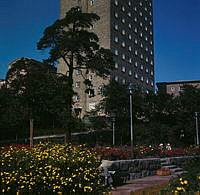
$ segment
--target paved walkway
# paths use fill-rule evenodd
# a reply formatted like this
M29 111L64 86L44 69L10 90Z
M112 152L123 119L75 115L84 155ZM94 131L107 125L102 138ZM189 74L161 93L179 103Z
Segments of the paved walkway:
M150 176L138 179L128 181L128 183L122 186L117 187L114 191L111 191L111 194L114 195L136 195L153 194L159 194L159 193L158 189L166 187L171 177L176 177L176 175L163 176L159 176L155 175L156 176Z

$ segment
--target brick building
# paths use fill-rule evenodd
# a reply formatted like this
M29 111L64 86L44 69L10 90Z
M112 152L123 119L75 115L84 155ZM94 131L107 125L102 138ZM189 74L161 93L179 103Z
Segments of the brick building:
M84 12L93 12L98 14L101 19L97 22L96 22L91 30L95 32L100 37L100 44L102 47L111 49L114 53L115 69L112 73L110 78L115 80L123 84L132 83L141 87L145 91L154 90L154 57L153 34L153 29L152 0L60 0L60 18L64 17L65 13L72 7L77 6L81 7ZM92 110L102 97L100 96L101 86L109 82L95 76L97 75L91 73L88 75L94 85L95 96L93 97L85 93L85 87L81 76L78 71L75 73L74 86L75 90L78 94L75 99L76 103L74 107L81 108L83 112ZM58 73L66 73L67 68L61 61L58 66Z
M181 91L183 90L183 86L187 85L191 85L195 87L200 88L200 80L193 80L189 81L182 81L166 82L160 82L156 83L158 90L159 91L164 93L173 94L174 96L178 96L180 92Z

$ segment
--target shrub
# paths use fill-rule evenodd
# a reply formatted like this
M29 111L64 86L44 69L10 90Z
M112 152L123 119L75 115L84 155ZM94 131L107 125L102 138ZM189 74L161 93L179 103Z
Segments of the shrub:
M83 145L74 146L70 145L50 144L50 143L37 145L31 148L25 147L18 147L0 148L0 192L12 192L16 194L16 192L29 193L48 192L46 193L59 192L79 192L77 193L86 192L97 192L104 191L108 188L104 185L104 181L98 168L100 162L97 160L96 153L93 151L88 149Z
M193 162L192 162L188 165L187 165L183 168L189 172L185 174L183 174L177 178L171 180L169 184L168 191L179 192L196 192L200 191L200 164L198 160L197 160Z

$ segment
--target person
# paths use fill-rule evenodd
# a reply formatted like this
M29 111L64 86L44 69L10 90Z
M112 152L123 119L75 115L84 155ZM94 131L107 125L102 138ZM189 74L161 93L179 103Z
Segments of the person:
M108 172L108 168L112 165L113 161L106 160L102 160L102 162L100 166L99 165L99 169L103 169L102 174L102 175L105 179L105 185L107 185L113 189L114 189L112 184L113 182L112 176L111 175L109 171Z

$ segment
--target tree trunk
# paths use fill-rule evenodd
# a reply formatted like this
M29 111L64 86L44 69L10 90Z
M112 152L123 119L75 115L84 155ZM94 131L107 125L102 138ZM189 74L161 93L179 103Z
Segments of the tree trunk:
M30 119L30 147L34 146L33 145L33 119Z

